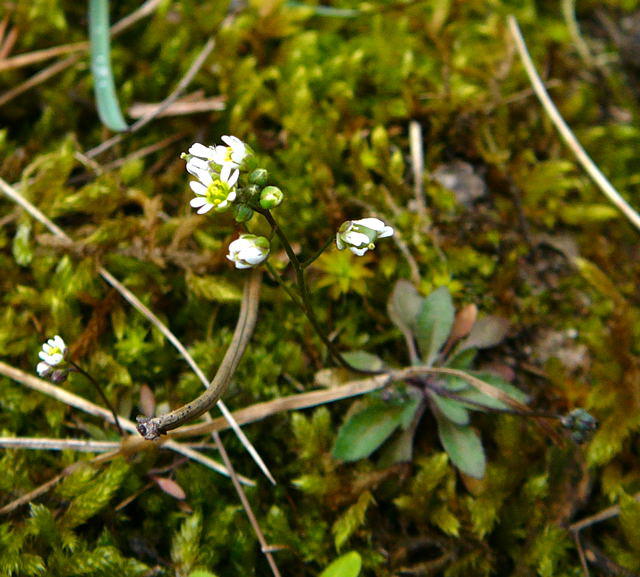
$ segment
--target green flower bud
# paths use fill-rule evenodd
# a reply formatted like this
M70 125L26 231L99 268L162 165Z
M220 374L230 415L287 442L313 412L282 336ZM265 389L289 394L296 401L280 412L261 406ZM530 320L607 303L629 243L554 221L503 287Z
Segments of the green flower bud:
M247 222L251 219L253 215L253 211L248 205L244 204L238 204L233 207L235 220L240 223Z
M272 186L266 186L262 191L260 195L260 204L262 208L269 210L274 208L280 205L284 197L283 193L278 187Z
M598 426L597 420L585 410L581 408L572 410L568 415L561 417L561 424L570 431L570 435L573 441L579 444L581 444L588 440Z
M263 168L258 168L251 173L249 177L249 182L258 186L262 187L266 185L268 181L268 171Z

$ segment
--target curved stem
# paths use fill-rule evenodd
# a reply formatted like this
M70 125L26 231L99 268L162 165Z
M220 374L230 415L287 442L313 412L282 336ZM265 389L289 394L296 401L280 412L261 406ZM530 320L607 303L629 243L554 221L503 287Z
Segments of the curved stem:
M137 429L145 439L152 440L188 421L195 419L209 410L220 398L226 390L228 384L239 363L254 329L257 318L261 280L261 272L254 269L245 283L240 313L234 334L216 374L209 386L200 396L184 405L165 414L153 418L137 417Z
M102 388L92 376L73 361L68 361L75 371L81 374L86 378L87 378L97 391L100 397L113 415L115 424L121 436L125 435L119 421L118 416L113 406L106 396Z
M310 294L306 282L304 266L295 253L288 239L269 210L257 209L255 210L264 217L280 240L287 255L296 273L296 281L298 286L301 302L296 299L292 299L301 309L324 344L327 348L331 357L341 366L349 369L353 371L365 374L379 374L380 371L372 371L355 368L343 358L323 329L313 309L310 299Z
M301 263L302 268L306 269L309 266L332 244L334 240L334 236L330 236L327 240L313 256Z

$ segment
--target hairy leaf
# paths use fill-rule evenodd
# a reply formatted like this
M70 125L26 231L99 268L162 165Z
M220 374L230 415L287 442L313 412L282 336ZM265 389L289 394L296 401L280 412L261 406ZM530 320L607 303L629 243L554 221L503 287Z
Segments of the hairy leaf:
M428 365L432 364L436 358L440 349L446 342L451 330L454 321L455 313L451 296L447 287L440 287L427 296L424 300L416 322L416 334L423 361Z
M403 407L397 406L386 406L378 404L366 408L351 417L348 421L343 424L338 433L333 452L333 457L346 461L353 461L367 457L377 449L393 432L402 422Z
M483 478L485 471L486 461L483 447L479 435L469 426L463 426L457 425L445 418L439 416L437 419L439 437L453 464L465 474L478 479Z

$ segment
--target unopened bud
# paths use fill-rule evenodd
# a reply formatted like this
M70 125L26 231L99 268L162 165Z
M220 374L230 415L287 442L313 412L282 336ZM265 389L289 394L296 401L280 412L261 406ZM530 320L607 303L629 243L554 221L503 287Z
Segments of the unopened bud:
M251 173L249 177L249 182L258 186L262 187L266 185L268 181L268 171L263 168L258 168Z
M247 222L251 219L253 215L253 211L248 205L244 204L234 205L234 215L236 222L240 223Z
M281 204L284 197L283 193L278 187L272 186L266 186L262 191L260 195L260 203L261 207L267 210L273 209Z

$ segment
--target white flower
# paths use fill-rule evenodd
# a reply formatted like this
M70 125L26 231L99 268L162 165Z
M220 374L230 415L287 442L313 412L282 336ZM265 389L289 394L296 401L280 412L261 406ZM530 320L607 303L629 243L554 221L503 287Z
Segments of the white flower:
M225 165L222 169L219 175L212 173L207 170L192 166L193 173L198 179L198 181L190 181L190 187L197 196L190 201L190 205L195 208L198 208L197 213L202 215L212 209L218 212L222 212L228 209L236 198L236 190L235 186L238 180L239 172L236 168L235 170L229 165Z
M42 347L42 351L38 352L41 360L37 365L36 370L39 376L43 378L48 378L57 383L60 383L65 381L69 372L69 368L66 361L67 349L63 339L59 335L55 335L54 338L48 340Z
M360 256L364 255L367 251L375 248L375 241L379 238L385 238L393 235L394 231L392 227L388 226L382 221L376 218L365 218L354 221L346 221L340 227L336 236L336 243L339 250L347 248L356 255Z
M249 234L243 234L236 240L230 243L229 248L229 254L225 257L233 262L238 269L243 269L255 267L267 259L270 251L270 245L269 241L266 237Z
M64 361L67 349L65 342L59 335L55 335L54 338L50 339L45 343L43 344L42 349L39 354L40 359L50 366L52 367L60 364Z
M226 145L218 145L213 148L213 154L211 158L215 163L223 167L229 165L233 168L239 168L244 160L249 154L249 150L245 143L236 137L226 135L221 138Z

